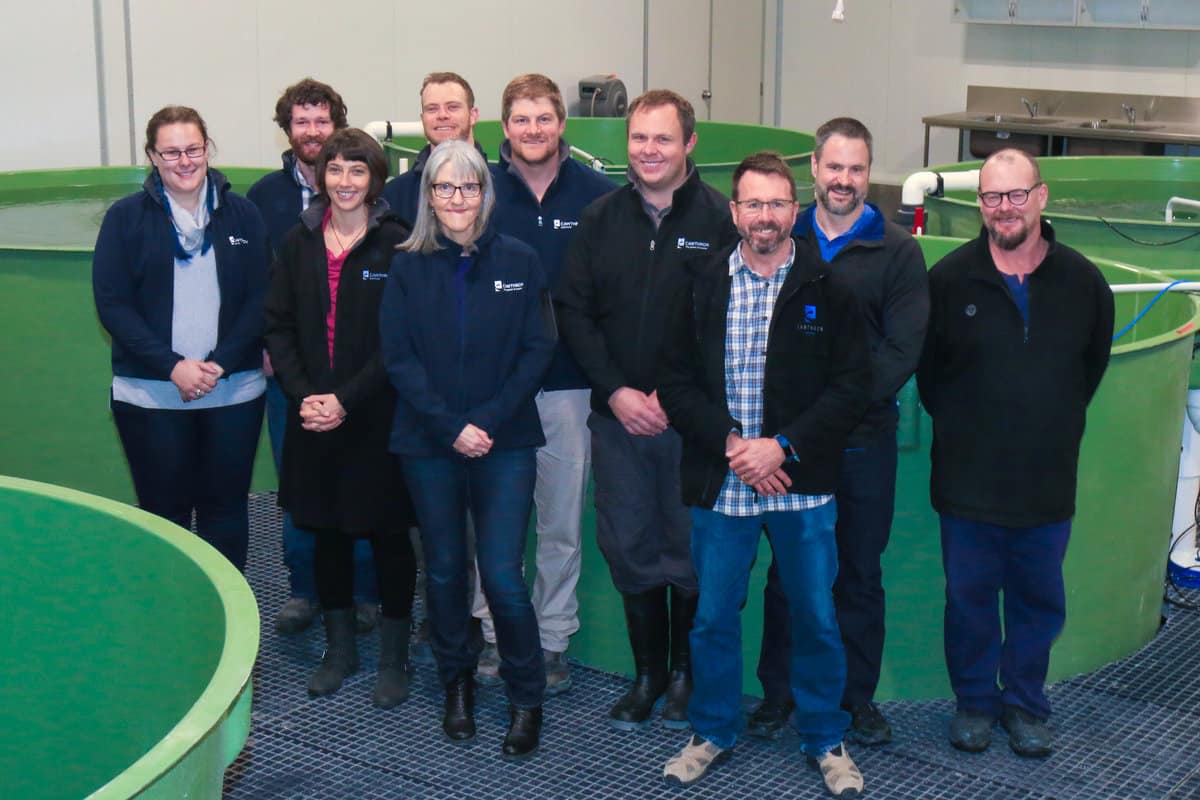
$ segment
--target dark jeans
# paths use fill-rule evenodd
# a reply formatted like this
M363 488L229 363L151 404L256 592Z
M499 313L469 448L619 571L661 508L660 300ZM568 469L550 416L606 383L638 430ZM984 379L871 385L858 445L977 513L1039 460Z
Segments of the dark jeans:
M356 542L366 541L371 547L379 585L381 589L382 615L394 619L405 619L411 617L416 573L416 564L408 529L376 532L369 538L357 540L339 531L321 530L315 531L315 575L317 592L322 608L334 610L351 608L354 604L355 558Z
M255 454L262 422L264 401L261 396L251 401L229 406L198 410L171 410L147 409L112 400L112 413L130 469L139 506L190 531L194 510L198 535L222 553L238 570L244 570L248 546L248 497Z
M471 646L466 516L469 509L475 526L477 562L482 585L492 612L501 664L499 672L506 685L509 701L521 708L541 706L545 687L545 673L537 621L521 571L536 475L535 448L519 448L494 451L477 460L453 456L401 457L401 464L416 508L428 576L426 590L432 647L443 686L475 669L478 655Z
M317 590L315 585L314 560L315 538L313 532L294 526L290 513L284 512L282 528L283 558L289 574L290 596L317 601ZM274 377L268 377L266 395L267 425L275 465L278 473L282 457L288 400ZM378 603L379 599L375 570L372 564L372 552L369 539L358 539L354 547L354 593L359 602Z
M948 671L959 709L978 711L998 716L1004 705L1020 707L1042 720L1052 712L1044 690L1051 646L1065 624L1066 603L1062 566L1070 535L1071 520L1029 528L1010 528L974 522L944 514L940 516L946 591L944 646ZM1001 592L1003 596L1003 641L999 605Z
M882 581L881 558L889 540L894 508L897 465L897 448L894 434L890 434L871 447L846 450L836 496L838 515L836 526L838 574L832 591L846 657L846 683L841 705L846 709L872 701L879 681L885 634L885 596ZM757 673L767 699L780 704L789 697L790 639L786 599L774 559L769 569L764 594L763 636Z

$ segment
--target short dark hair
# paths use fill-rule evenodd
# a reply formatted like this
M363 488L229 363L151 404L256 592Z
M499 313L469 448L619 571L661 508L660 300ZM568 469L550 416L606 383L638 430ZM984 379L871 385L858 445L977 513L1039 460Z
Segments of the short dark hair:
M994 152L987 157L980 168L980 173L990 163L994 161L1005 161L1011 163L1021 159L1025 160L1032 168L1035 182L1039 183L1042 181L1040 167L1036 158L1031 154L1018 148L1010 148L1001 149Z
M148 158L155 149L157 134L161 127L171 124L193 124L197 126L206 145L210 143L205 122L198 112L190 107L178 105L170 105L164 107L152 115L147 124L144 151Z
M286 88L276 103L273 119L286 134L290 134L290 127L293 107L309 105L317 106L324 105L328 107L335 130L347 127L347 107L339 93L326 84L308 77Z
M475 108L475 98L474 93L470 85L465 78L454 72L444 71L442 72L433 72L426 75L422 83L419 95L423 95L424 89L431 84L453 83L461 86L464 90L466 95L468 107Z
M731 196L734 201L738 200L740 179L748 172L753 172L770 175L777 175L787 180L790 188L790 197L794 202L797 198L797 193L794 176L789 166L779 153L772 151L758 151L744 158L735 169L732 175L732 185Z
M654 89L645 92L633 100L628 107L626 117L627 134L630 119L635 113L643 108L652 108L664 106L672 106L676 109L685 143L690 140L695 131L696 125L696 119L693 106L687 99L674 91L663 89Z
M513 103L518 99L533 100L545 98L550 101L560 122L566 119L566 111L561 92L557 84L550 78L541 74L532 73L518 76L512 79L505 88L502 95L501 120L508 121Z
M873 138L868 128L857 119L849 117L838 117L830 120L821 125L816 131L813 154L816 160L820 161L824 146L828 139L835 135L840 135L846 138L862 140L866 145L868 152L868 166L873 162Z
M336 131L328 137L317 159L315 167L317 187L322 198L328 201L329 197L325 185L325 172L328 162L334 158L365 163L369 169L370 181L365 200L368 205L373 204L381 195L388 176L388 163L382 147L374 137L357 128L345 128Z

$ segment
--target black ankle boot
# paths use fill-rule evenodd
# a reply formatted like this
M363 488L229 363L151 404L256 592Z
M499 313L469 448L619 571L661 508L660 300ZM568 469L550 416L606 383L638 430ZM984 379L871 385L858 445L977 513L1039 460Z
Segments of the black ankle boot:
M663 727L670 729L690 729L687 713L692 687L689 635L698 603L698 594L687 594L675 586L671 586L670 635L671 671L669 675L662 712Z
M473 715L474 699L474 684L470 673L457 677L445 687L444 713L442 727L447 737L454 743L467 743L475 737L476 731Z
M529 709L523 709L509 704L510 725L502 746L502 759L510 761L522 760L531 757L538 747L543 717L542 706Z
M643 593L623 595L627 626L635 664L635 678L631 687L610 710L610 725L619 730L636 730L648 725L655 704L662 695L667 686L667 649L669 638L669 627L667 609L667 588L663 586Z
M377 681L373 694L373 705L380 708L392 708L408 698L409 690L408 646L411 622L409 618L390 618L381 616L378 625L380 636L380 652Z
M323 622L326 634L326 647L320 664L310 677L308 683L308 694L314 697L330 695L340 689L345 679L356 672L359 665L355 639L355 608L333 609L323 611Z

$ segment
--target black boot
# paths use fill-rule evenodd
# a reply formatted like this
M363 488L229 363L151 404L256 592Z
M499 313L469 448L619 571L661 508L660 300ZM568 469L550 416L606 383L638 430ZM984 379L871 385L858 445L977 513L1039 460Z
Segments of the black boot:
M411 622L409 618L391 618L381 615L378 625L380 636L380 653L377 680L372 699L374 706L381 708L392 708L408 698L409 690L408 650Z
M327 641L325 651L320 664L310 677L308 683L308 692L310 696L325 696L336 692L342 685L345 679L356 672L359 665L355 639L355 609L351 607L346 609L325 610L322 615Z
M623 595L627 626L635 665L635 678L630 689L610 710L610 725L619 730L635 730L648 725L655 703L667 687L667 654L669 631L667 607L667 588L664 586L640 593Z
M542 707L538 706L530 709L523 709L509 704L510 725L502 745L502 759L510 761L522 760L531 757L538 747L543 717Z
M689 635L698 603L698 593L688 594L672 584L670 591L671 595L670 622L670 642L671 665L662 713L663 727L670 729L690 729L687 713L692 687Z
M456 744L469 742L474 739L476 732L473 716L474 700L474 683L470 672L458 676L450 683L445 686L444 713L442 727L447 737Z

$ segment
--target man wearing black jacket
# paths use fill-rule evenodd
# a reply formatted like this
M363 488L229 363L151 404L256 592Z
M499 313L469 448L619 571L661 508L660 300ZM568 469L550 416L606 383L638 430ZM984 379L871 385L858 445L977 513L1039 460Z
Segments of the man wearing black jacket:
M687 715L696 735L663 768L667 784L689 785L730 754L740 729L741 644L740 617L762 529L767 527L790 610L792 634L790 677L801 749L818 764L829 792L836 797L858 797L863 788L863 778L841 742L849 716L839 707L845 678L845 657L832 598L838 555L834 527L838 512L833 493L838 485L846 438L861 418L870 398L871 368L861 309L848 278L824 263L809 243L789 238L797 213L796 188L789 167L775 153L757 153L746 158L734 171L732 212L742 241L689 264L691 279L673 302L662 354L659 388L663 405L683 439L681 482L684 502L691 507L693 556L701 593L692 633L694 687Z
M836 528L839 571L834 587L834 599L847 661L847 675L841 705L852 716L847 738L860 744L877 745L891 740L891 727L873 701L880 675L885 629L885 604L881 560L889 538L893 515L898 457L896 435L898 420L896 394L917 368L927 321L929 304L925 261L914 238L866 201L872 158L872 135L858 119L834 118L817 129L811 165L816 202L800 213L793 233L820 252L821 258L850 282L866 314L873 375L870 406L850 434L835 497L838 510ZM746 734L771 738L785 725L793 707L789 682L790 647L786 600L776 566L772 562L764 594L763 636L758 671L765 699L749 720Z
M1109 360L1114 317L1112 293L1099 270L1080 253L1057 242L1052 228L1040 219L1049 195L1034 158L1018 150L1005 149L991 155L981 168L978 198L984 227L979 237L946 256L930 272L931 313L929 331L917 376L922 400L933 420L931 500L939 514L946 584L944 647L957 713L950 727L950 743L964 751L986 750L996 718L1008 732L1010 747L1020 756L1043 757L1052 751L1051 733L1044 722L1051 712L1044 688L1051 645L1064 626L1066 609L1062 567L1074 512L1078 459L1087 406L1098 387ZM998 604L1003 592L1003 638Z
M581 214L579 229L571 242L557 296L560 332L591 386L591 438L598 543L623 598L636 672L634 685L610 710L610 725L624 731L646 726L658 697L666 693L662 719L668 727L686 728L691 676L688 637L696 604L697 583L690 556L690 518L679 497L680 441L660 403L657 391L657 365L664 328L663 311L667 300L682 283L685 258L718 251L737 237L724 196L702 182L688 156L695 144L695 116L691 103L674 92L653 89L631 102L627 122L630 182L591 203Z

